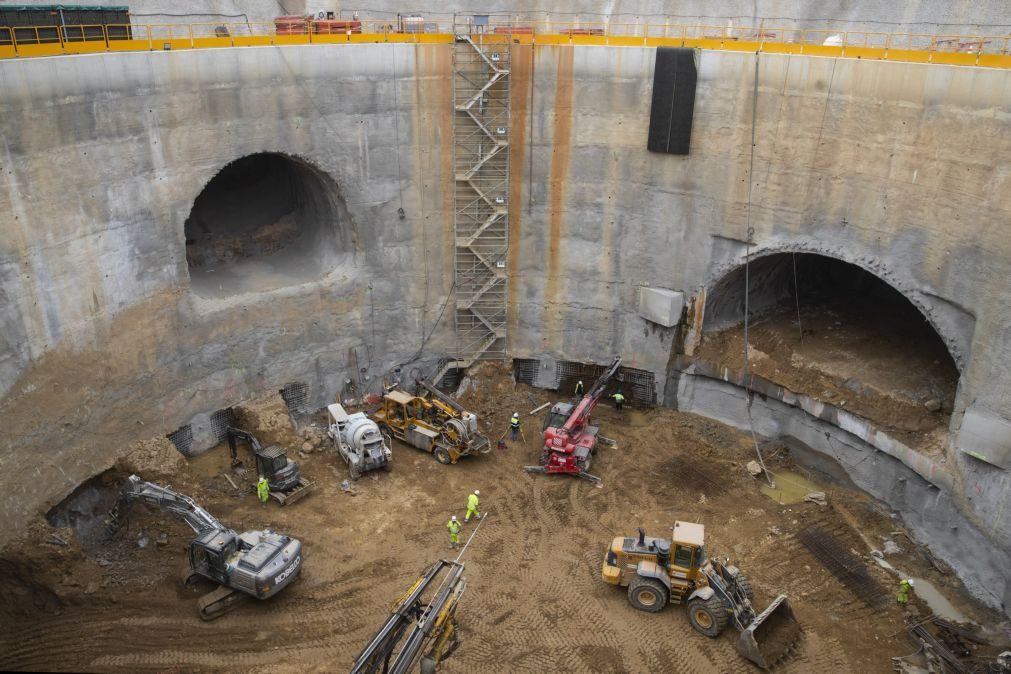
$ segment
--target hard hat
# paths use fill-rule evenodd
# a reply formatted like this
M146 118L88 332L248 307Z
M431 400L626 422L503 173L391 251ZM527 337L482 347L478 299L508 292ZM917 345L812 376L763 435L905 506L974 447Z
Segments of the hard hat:
M582 380L579 380L578 383L581 384L583 383Z
M454 515L451 517L451 521L456 521L457 519L458 518Z
M908 583L911 587L915 585L914 580L909 578Z
M514 412L513 416L517 416L518 418L519 414L518 412Z
M480 495L480 491L476 489L475 488L474 494L476 495Z

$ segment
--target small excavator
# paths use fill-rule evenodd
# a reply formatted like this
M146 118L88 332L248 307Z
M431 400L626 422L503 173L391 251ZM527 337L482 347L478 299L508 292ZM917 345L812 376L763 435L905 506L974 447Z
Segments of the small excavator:
M544 428L545 443L542 452L539 466L525 466L527 472L555 474L572 474L598 484L601 479L588 473L599 440L614 444L599 434L599 428L591 425L591 414L602 396L608 384L616 374L620 366L621 356L616 356L608 368L596 381L576 405L564 402L554 403L546 417Z
M270 496L279 502L282 506L294 503L313 491L315 484L302 477L297 463L288 459L286 450L278 445L271 445L264 448L252 433L229 425L226 430L233 469L243 466L237 451L237 440L244 440L249 443L255 458L257 475L267 479Z
M219 588L202 597L197 603L201 620L210 621L222 615L247 596L264 599L274 596L295 580L302 568L302 545L299 540L269 530L251 531L240 534L226 527L189 497L167 488L143 480L136 475L130 475L121 494L122 501L142 501L178 517L196 533L188 547L188 566L183 578L187 586L202 577L219 584ZM120 503L110 512L109 530L114 531L119 525Z
M638 531L638 538L615 537L606 554L602 569L603 581L628 588L628 601L638 610L657 613L668 604L686 603L689 621L693 628L708 637L716 638L730 622L740 633L737 643L738 653L763 669L769 669L794 646L801 634L801 628L785 595L781 594L763 611L756 613L752 605L753 591L748 579L727 559L707 558L704 548L704 524L676 521L670 540L646 536L642 527Z
M437 671L438 664L452 653L459 644L455 613L466 586L466 580L463 576L464 564L456 561L440 560L428 568L407 592L394 605L392 614L355 660L350 674L403 674L420 665L421 674L432 674ZM426 600L422 595L431 588L435 588Z

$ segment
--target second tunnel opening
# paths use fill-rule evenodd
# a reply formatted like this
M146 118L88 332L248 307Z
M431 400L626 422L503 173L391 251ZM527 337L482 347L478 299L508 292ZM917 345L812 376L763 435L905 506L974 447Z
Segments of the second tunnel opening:
M878 277L853 264L825 256L801 253L779 253L758 258L749 263L749 367L753 373L781 386L850 411L907 440L930 452L943 450L960 373L942 338L919 310L905 296ZM744 365L745 268L740 266L709 288L705 318L706 332L696 358L740 370Z

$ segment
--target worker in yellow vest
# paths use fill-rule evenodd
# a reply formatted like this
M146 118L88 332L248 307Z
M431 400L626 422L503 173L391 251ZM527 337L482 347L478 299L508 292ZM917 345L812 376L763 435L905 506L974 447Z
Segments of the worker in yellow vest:
M477 519L481 518L479 510L479 499L480 491L476 490L468 496L468 500L467 509L464 520L464 523L468 523L472 515Z
M459 533L461 529L461 525L456 516L453 515L447 525L450 537L450 549L459 549Z
M615 406L618 411L621 411L625 400L625 397L620 390L611 396L614 400Z
M575 387L575 396L580 397L584 394L584 385L582 380L579 380Z
M260 476L257 485L257 494L262 506L267 504L269 497L269 488L267 480L262 476Z

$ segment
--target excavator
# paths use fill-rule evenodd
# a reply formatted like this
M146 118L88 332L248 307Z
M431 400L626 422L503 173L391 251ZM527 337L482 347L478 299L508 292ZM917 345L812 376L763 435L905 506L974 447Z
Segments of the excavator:
M599 428L591 425L591 414L602 396L608 384L616 375L621 363L621 356L616 356L608 368L575 405L564 402L554 403L545 419L544 434L545 442L539 466L525 466L527 472L555 474L572 474L598 484L601 479L588 473L599 440L610 442L599 435Z
M426 569L422 575L396 603L389 618L357 657L351 669L351 674L404 674L420 664L421 674L432 674L437 671L438 664L452 653L459 643L455 613L466 586L466 580L463 576L464 564L457 561L440 560ZM428 598L423 597L431 589Z
M736 646L739 653L762 669L769 669L795 645L801 634L801 628L785 595L781 594L764 610L756 613L752 605L753 591L746 577L727 559L707 558L704 547L704 524L676 521L670 540L646 536L642 527L638 531L638 538L616 536L608 548L602 568L603 581L628 588L628 601L638 610L657 613L668 604L686 604L690 625L704 635L715 639L730 622L740 633Z
M278 445L270 445L264 448L252 433L229 425L226 430L233 469L241 467L242 463L238 458L237 441L244 440L249 443L255 458L257 476L263 476L267 479L270 496L279 502L282 506L294 503L313 491L315 484L302 477L297 463L288 459L286 450Z
M142 501L178 517L192 529L195 535L187 547L188 567L183 579L188 585L203 577L221 586L198 600L200 618L209 621L221 616L247 596L264 599L274 596L294 581L302 570L302 545L299 540L269 530L249 531L240 534L226 527L189 497L167 488L143 480L136 475L130 475L121 494L122 501ZM120 504L110 513L111 519L107 524L111 532L118 528Z
M479 453L484 454L490 451L489 438L478 431L477 415L467 411L453 399L440 392L428 382L418 379L417 384L428 393L421 395L412 395L400 389L389 389L384 393L382 406L369 414L384 435L389 435L407 444L432 454L437 461L443 464L455 464L461 457Z

